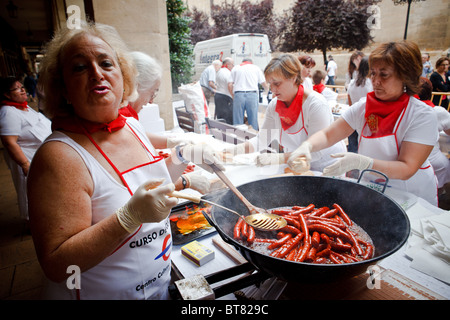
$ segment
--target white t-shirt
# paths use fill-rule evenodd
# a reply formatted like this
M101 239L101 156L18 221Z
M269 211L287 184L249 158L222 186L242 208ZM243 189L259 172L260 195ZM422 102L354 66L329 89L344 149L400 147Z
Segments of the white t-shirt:
M206 87L212 91L214 91L214 89L210 87L209 82L211 81L215 83L216 83L216 72L214 66L215 65L211 65L207 67L202 73L199 81L201 86Z
M310 77L305 77L307 78L303 79L303 83L302 84L305 89L308 89L312 91L313 89L313 85L312 81Z
M335 61L334 60L330 60L328 63L327 67L328 75L329 76L334 76L336 75L337 65Z
M356 79L352 79L349 84L347 91L348 94L351 100L352 104L354 104L360 100L361 98L366 97L368 93L373 91L372 81L368 78L367 78L364 86L357 86L356 83Z
M228 96L231 97L231 95L228 89L228 84L232 82L231 71L227 68L221 68L218 72L216 78L217 89L216 92L217 93L223 94Z
M28 111L23 111L11 106L2 106L0 109L0 135L9 136L18 136L17 142L23 151L28 160L31 161L36 151L44 140L51 134L51 122L42 114L37 112L31 108L28 108Z
M334 120L331 110L327 102L323 96L315 91L311 91L302 105L303 117L300 116L290 131L295 131L302 127L302 120L304 120L304 130L301 132L307 132L307 136L303 134L290 134L283 130L279 114L275 111L277 102L276 98L271 101L266 110L264 121L257 136L249 140L252 144L255 150L259 151L264 149L274 140L278 141L284 148L285 153L295 151L307 137L329 126ZM312 170L322 171L324 167L329 165L337 160L330 157L330 154L344 152L346 151L343 141L338 143L329 148L324 149L314 154L311 164Z
M329 88L326 87L322 92L321 94L324 96L327 101L336 102L338 95L339 94Z
M234 92L241 91L258 91L258 84L265 83L265 78L263 73L261 69L257 66L253 64L245 64L243 65L235 66L231 72L232 79L234 84L233 89Z

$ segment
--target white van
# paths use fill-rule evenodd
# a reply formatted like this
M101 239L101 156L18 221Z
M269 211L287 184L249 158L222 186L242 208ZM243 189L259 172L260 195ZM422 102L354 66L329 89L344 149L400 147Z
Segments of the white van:
M235 65L241 64L244 58L251 58L254 64L258 66L263 70L271 59L271 51L268 37L264 34L246 33L239 33L203 41L197 43L194 48L194 54L195 68L193 77L193 81L198 81L204 69L210 65L215 60L222 60L228 57L233 58Z

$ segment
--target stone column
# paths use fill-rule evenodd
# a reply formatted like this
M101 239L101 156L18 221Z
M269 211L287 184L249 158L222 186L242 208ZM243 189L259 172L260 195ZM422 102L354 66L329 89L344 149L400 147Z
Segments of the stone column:
M166 6L165 0L135 0L131 1L113 0L92 0L95 18L95 22L107 24L115 27L130 49L134 51L141 51L151 56L160 62L163 68L163 76L158 94L154 102L159 105L160 112L160 116L164 121L166 130L173 129L172 93L168 33Z

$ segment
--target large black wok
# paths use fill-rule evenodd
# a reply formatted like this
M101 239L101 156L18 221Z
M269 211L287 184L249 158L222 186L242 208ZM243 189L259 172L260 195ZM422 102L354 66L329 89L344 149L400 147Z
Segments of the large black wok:
M352 277L366 272L369 266L397 251L406 241L410 232L410 226L409 221L403 209L387 196L382 193L355 182L324 177L298 176L287 176L260 180L241 185L238 189L252 204L265 209L287 206L314 204L318 207L325 206L331 207L333 203L338 203L353 221L364 229L373 240L375 251L374 257L365 261L340 265L303 263L288 261L257 252L233 239L233 228L238 218L234 215L218 207L213 207L209 221L216 229L224 241L232 245L239 250L242 255L258 269L280 279L287 281L308 283L315 282L327 282ZM226 191L216 198L210 200L247 215L248 211L232 191Z

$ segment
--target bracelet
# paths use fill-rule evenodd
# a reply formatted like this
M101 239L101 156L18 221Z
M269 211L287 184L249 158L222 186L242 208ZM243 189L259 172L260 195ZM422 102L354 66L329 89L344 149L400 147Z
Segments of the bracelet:
M181 153L181 147L185 146L183 145L177 145L175 148L177 158L182 162L180 163L187 164L191 161L185 160L187 159L184 159Z

